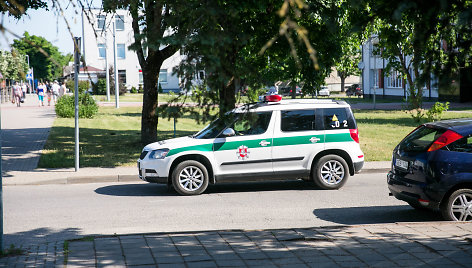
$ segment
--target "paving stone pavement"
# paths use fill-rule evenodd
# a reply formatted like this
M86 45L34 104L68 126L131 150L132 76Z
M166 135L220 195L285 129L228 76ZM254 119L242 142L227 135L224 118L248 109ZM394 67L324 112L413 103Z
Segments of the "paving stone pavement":
M472 262L472 223L437 222L439 223L398 223L352 226L265 230L236 230L178 233L165 233L87 237L83 239L32 246L24 249L27 254L0 258L0 266L9 267L469 267Z
M8 176L8 172L13 171L32 171L37 167L41 152L48 137L50 129L54 121L55 117L54 106L50 106L38 107L38 104L36 95L28 95L24 104L20 107L10 103L1 103L1 115L2 123L1 127L2 153L2 171L5 176Z

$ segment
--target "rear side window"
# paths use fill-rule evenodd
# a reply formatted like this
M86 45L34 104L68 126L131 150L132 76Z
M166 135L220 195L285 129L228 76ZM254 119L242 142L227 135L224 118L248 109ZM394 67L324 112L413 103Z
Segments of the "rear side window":
M306 131L315 130L315 110L292 110L290 111L281 111L281 129L283 132Z
M468 136L458 140L447 146L447 147L450 151L465 152L472 153L472 136Z
M447 130L443 129L437 129L429 127L424 126L420 126L406 137L399 145L399 150L407 152L426 152L433 142L443 134Z
M323 110L323 121L325 130L344 129L356 129L355 121L350 111L346 108L327 108Z

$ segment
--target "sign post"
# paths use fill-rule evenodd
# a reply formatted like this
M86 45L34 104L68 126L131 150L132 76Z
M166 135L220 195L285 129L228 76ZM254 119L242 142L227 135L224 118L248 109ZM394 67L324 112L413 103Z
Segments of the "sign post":
M75 99L75 172L79 172L79 121L78 123L79 115L79 97L78 80L78 76L80 69L80 48L81 38L79 37L74 37L74 56L75 70L74 77L75 87L74 91Z

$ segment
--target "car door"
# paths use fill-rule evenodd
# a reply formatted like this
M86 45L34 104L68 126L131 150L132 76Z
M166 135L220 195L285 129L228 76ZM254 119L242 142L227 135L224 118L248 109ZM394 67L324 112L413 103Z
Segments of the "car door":
M234 130L234 135L226 137L219 137L214 140L213 149L214 156L217 166L217 170L215 177L220 180L239 178L243 180L250 179L254 176L269 176L273 174L271 153L272 149L273 122L271 110L270 112L250 112L239 115L235 121L229 127Z
M305 175L309 174L311 168L309 165L316 154L324 149L325 132L322 128L321 123L321 118L318 114L318 110L314 109L294 109L292 110L283 110L279 112L275 125L273 151L273 159L274 173L279 175L283 174L292 175Z

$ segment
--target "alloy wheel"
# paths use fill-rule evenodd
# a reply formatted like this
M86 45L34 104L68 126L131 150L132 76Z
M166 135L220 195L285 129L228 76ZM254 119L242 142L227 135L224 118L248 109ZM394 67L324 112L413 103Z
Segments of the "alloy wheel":
M343 180L345 173L345 172L344 168L342 164L336 160L329 160L322 166L320 171L321 173L321 177L324 182L329 185L335 185L339 183Z
M179 175L178 181L181 187L187 191L193 192L201 188L204 182L204 175L203 171L199 168L195 166L188 166L183 169L182 170Z

